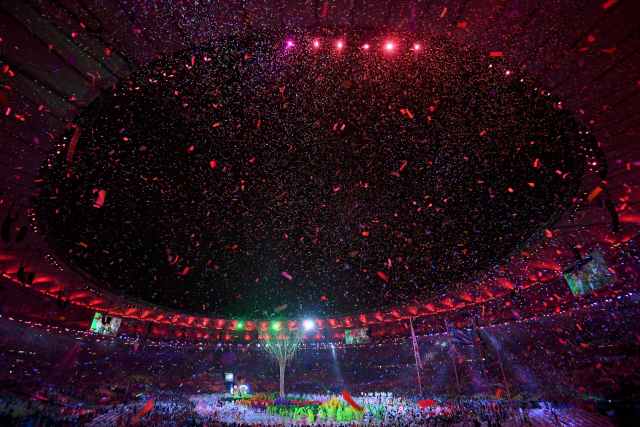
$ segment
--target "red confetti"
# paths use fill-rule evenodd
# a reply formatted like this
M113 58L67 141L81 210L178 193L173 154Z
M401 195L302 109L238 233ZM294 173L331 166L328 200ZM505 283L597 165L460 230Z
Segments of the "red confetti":
M597 186L592 190L588 196L587 200L590 204L592 202L602 193L603 189L601 186Z
M106 196L106 191L104 190L97 190L97 189L93 191L98 193L97 197L93 205L94 208L102 208L105 202Z
M282 272L281 273L282 277L283 277L288 280L291 281L293 280L293 277L288 272L284 271Z
M550 239L551 237L552 239L554 234L553 234L552 230L548 229L545 229L544 233L546 237Z
M218 165L218 164L217 160L213 159L209 162L209 165L211 169L216 169Z
M504 55L502 51L491 51L489 54L490 57L494 57L495 58L499 57L503 57Z
M400 111L401 114L405 117L409 119L414 119L414 115L412 111L410 109L406 108L401 108Z
M390 282L389 281L389 277L385 272L379 271L378 270L377 275L380 279L386 283Z
M74 132L71 138L71 140L68 149L66 159L68 165L72 164L74 154L76 150L79 139L81 134L81 130L80 126L76 125L72 125L74 126Z
M614 6L618 1L619 0L608 0L601 4L601 6L603 10L607 10Z

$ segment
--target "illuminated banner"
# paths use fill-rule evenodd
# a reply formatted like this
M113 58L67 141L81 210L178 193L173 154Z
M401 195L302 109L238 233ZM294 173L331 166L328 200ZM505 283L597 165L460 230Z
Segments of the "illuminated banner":
M345 329L345 344L356 344L365 343L369 342L369 338L367 328L360 328L356 329Z
M91 325L90 330L98 334L113 336L117 335L117 333L121 324L121 318L105 315L99 312L96 312Z
M610 284L615 281L615 274L608 269L606 262L599 251L595 250L586 257L571 268L564 271L564 277L572 293L577 296L586 294Z

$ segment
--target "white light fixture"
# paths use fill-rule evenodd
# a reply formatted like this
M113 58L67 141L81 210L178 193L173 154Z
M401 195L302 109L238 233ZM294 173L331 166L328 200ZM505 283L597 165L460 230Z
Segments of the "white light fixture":
M314 329L315 327L315 323L313 320L309 319L305 319L303 322L303 329L306 331L310 331Z

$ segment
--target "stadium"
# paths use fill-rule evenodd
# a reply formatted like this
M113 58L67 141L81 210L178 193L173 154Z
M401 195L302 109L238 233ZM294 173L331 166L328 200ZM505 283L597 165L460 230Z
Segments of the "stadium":
M159 1L137 0L0 0L0 110L2 117L0 168L0 424L10 426L597 426L636 425L640 410L640 177L640 73L640 3L629 0L237 0Z

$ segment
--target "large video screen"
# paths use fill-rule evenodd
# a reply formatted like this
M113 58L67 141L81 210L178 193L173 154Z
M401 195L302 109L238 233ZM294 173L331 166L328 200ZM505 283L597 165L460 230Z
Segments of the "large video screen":
M572 293L577 296L586 294L610 284L615 281L615 274L608 269L607 264L602 255L599 251L595 250L586 257L571 268L564 271L564 277Z
M90 330L98 334L113 336L117 335L117 333L121 324L121 318L105 315L99 312L96 312L91 325Z
M358 344L365 343L369 342L369 338L367 328L360 328L356 329L345 329L345 344Z

